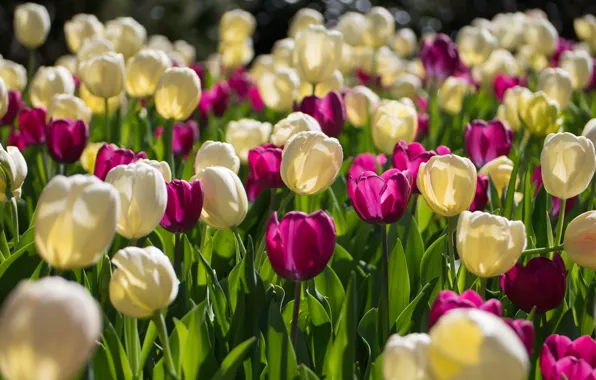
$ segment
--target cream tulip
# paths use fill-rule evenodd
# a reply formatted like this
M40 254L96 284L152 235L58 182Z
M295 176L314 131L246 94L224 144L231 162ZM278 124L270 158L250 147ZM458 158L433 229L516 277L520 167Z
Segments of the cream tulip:
M121 53L108 52L100 55L94 56L83 62L79 69L79 74L82 82L89 91L95 96L105 99L119 95L122 91L124 87L125 78L124 59Z
M273 144L279 147L283 147L294 135L300 132L313 131L322 132L320 125L316 119L309 115L301 112L293 112L286 117L275 124L270 139Z
M219 166L207 167L191 178L191 181L200 180L203 185L204 191L204 199L201 220L212 228L219 229L228 229L240 225L246 216L248 209L248 201L246 192L242 183L238 176L231 170L225 167Z
M574 19L574 28L576 33L580 40L588 44L593 52L596 53L596 16L591 14L587 14L582 17Z
M515 265L526 246L526 234L525 227L522 221L511 221L506 218L485 212L477 211L473 212L463 211L459 217L456 238L457 251L465 268L476 276L484 278L498 276L505 273Z
M573 92L572 79L568 72L566 70L559 68L547 68L539 74L537 89L544 92L550 98L558 102L561 109L565 109L569 103Z
M93 37L86 40L82 45L76 56L77 60L77 72L84 62L89 59L95 56L101 55L106 53L115 52L114 44L108 40L98 37Z
M320 98L322 98L332 91L341 92L344 85L344 78L340 70L335 70L333 74L324 81L318 84L315 88L314 95ZM297 99L300 103L304 97L313 95L313 86L309 83L305 81L302 81L298 91Z
M424 66L419 58L418 59L414 59L410 61L406 62L406 72L407 72L416 76L419 78L424 78L426 75L425 71Z
M254 57L253 41L250 39L239 42L221 42L218 49L221 59L221 61L224 67L230 69L234 69L246 65Z
M324 133L315 131L296 133L286 144L283 151L280 173L283 181L290 190L297 194L306 195L313 195L322 192L331 186L335 180L343 161L343 148L337 139L327 137Z
M179 53L183 57L184 61L183 63L187 66L191 65L195 62L196 56L196 50L194 46L183 40L176 40L174 43L174 51Z
M137 21L130 17L121 17L107 22L105 26L105 37L113 43L115 48L115 51L123 55L126 60L138 53L145 42L147 35L146 28L137 22Z
M79 51L85 41L90 38L95 37L102 37L104 32L104 25L99 21L95 15L89 14L76 14L73 18L65 22L64 27L64 32L67 44L71 52L75 54Z
M456 40L458 47L461 60L468 66L475 66L484 63L496 48L498 44L497 39L493 36L489 30L481 27L465 26L458 33L457 40Z
M384 87L391 87L399 77L406 72L406 62L399 58L397 54L387 47L385 46L378 49L375 54L375 74L381 77L381 85Z
M366 24L366 18L363 14L356 12L349 11L343 14L339 18L338 23L336 29L342 33L345 42L350 45L355 47L364 45L362 34Z
M157 50L144 49L127 61L126 66L126 78L124 86L128 95L134 98L144 98L153 95L156 89L158 81L166 70L172 66L172 62L165 52Z
M421 333L412 333L405 336L400 336L396 334L390 336L385 345L383 353L383 380L429 380L427 352L431 342L429 335Z
M204 169L209 167L218 166L226 167L237 174L240 167L240 160L234 148L231 144L222 142L209 140L203 143L195 155L194 168L194 173L197 174Z
M137 318L151 317L155 312L159 312L171 304L177 296L179 283L175 272L169 258L158 248L151 246L143 248L131 246L118 251L111 260L116 268L113 272L109 284L109 295L110 301L116 310L128 317Z
M0 143L0 202L7 202L13 197L18 200L21 198L21 187L27 175L28 169L26 161L18 148L14 146L7 146L5 150Z
M558 132L561 123L560 114L560 109L559 105L556 101L549 98L545 93L541 91L534 93L524 88L519 95L518 110L520 120L528 131L534 135L539 136L545 136L548 134Z
M551 22L547 19L538 18L527 21L525 32L525 40L526 44L531 45L536 51L545 56L549 56L553 54L557 47L559 36L557 31Z
M120 211L120 196L115 188L92 175L77 175L66 177L60 175L53 178L42 191L35 214L35 245L38 253L50 266L63 270L86 268L98 262L110 246L115 236L117 222Z
M514 167L514 163L506 156L500 156L488 162L480 169L479 174L488 176L494 185L496 189L499 196L502 197L503 191L509 184Z
M380 103L380 98L375 92L364 86L356 86L346 94L344 99L348 121L356 128L361 128L367 125L375 113Z
M56 66L58 66L65 67L71 74L76 75L77 73L77 60L75 56L73 55L63 55L56 60L55 65Z
M272 55L267 54L257 55L252 63L249 71L249 75L254 82L257 83L262 75L266 73L274 72L274 60Z
M250 13L240 9L236 9L225 12L221 18L219 24L219 40L229 43L239 43L251 37L255 30L256 25L256 21L253 15Z
M448 77L442 84L439 90L438 97L439 105L440 109L452 115L458 114L462 112L463 105L465 97L474 92L474 88L466 79L457 77Z
M46 120L49 124L50 119L59 119L63 118L75 120L83 120L88 123L90 122L92 114L91 110L82 99L70 94L58 94L53 97L51 102L48 107L46 115Z
M504 95L503 102L498 108L496 118L506 123L509 127L511 129L515 131L519 130L521 127L521 123L519 117L518 111L519 97L523 91L530 91L520 86L516 86L506 90Z
M27 72L25 68L21 65L10 60L0 59L0 77L3 79L8 90L14 89L19 91L23 91L27 84Z
M327 30L325 27L318 25L311 25L306 28L299 31L296 36L294 54L294 65L300 77L311 84L315 85L326 80L338 68L341 59L343 43L343 37L340 32Z
M117 227L117 233L128 239L138 239L151 233L161 221L167 205L167 191L164 177L157 169L143 162L137 162L132 164L116 166L108 173L105 182L113 185L119 193L121 206Z
M45 67L41 66L37 71L31 82L30 89L30 93L31 101L34 107L42 107L47 108L52 100L54 95L59 94L73 94L75 90L75 84L71 73L65 67Z
M5 84L3 79L0 76L0 118L4 117L8 109L9 102L8 95L8 91Z
M596 239L596 211L592 210L581 214L571 221L566 227L564 239L564 250L571 261L578 265L592 270L596 270L596 245L593 244Z
M394 100L390 100L379 106L374 114L371 125L373 143L380 151L386 154L391 154L396 143L403 140L409 143L415 140L418 125L417 116L417 112L413 104Z
M354 67L359 69L366 73L373 73L373 57L375 56L375 52L372 48L365 46L360 46L353 49L353 53Z
M69 379L77 377L91 358L98 345L102 328L102 313L98 303L82 285L59 277L45 277L37 281L23 280L13 289L4 303L0 315L2 322L0 326L0 371L5 379L32 380L44 379L49 380Z
M79 161L82 167L87 173L92 174L94 173L95 163L99 149L106 143L103 142L96 143L88 143L83 151Z
M596 148L596 118L594 118L587 122L582 132L582 136L583 136L589 139L594 145Z
M416 99L420 90L422 89L422 82L420 78L413 74L407 73L402 73L394 81L391 86L391 90L394 95L399 98L406 97L412 99Z
M154 168L160 172L166 182L171 182L172 180L172 176L171 169L168 163L164 161L160 161L147 159L142 159L136 162L142 162Z
M196 108L201 96L201 83L199 78L195 71L189 68L185 68L173 67L166 70L158 82L154 97L157 111L163 118L173 120L186 120Z
M247 163L248 159L248 154L250 150L255 148L268 142L272 127L271 123L258 121L251 119L241 119L239 120L229 122L226 128L225 136L226 142L230 144L234 147L235 151L242 162Z
M316 10L311 8L302 8L293 17L288 31L288 35L292 38L296 38L299 31L304 29L311 25L323 25L324 21L324 18L322 14Z
M526 15L520 12L514 13L501 13L496 15L493 19L492 26L492 30L499 43L499 47L510 51L514 51L522 45L524 41L524 33L526 29L526 25L528 18Z
M404 58L411 57L416 52L417 46L417 39L416 35L412 29L408 28L403 28L396 32L391 42L391 47L400 57Z
M273 60L274 67L278 68L283 67L293 67L293 56L295 47L295 43L294 39L290 38L285 38L275 42L272 48L271 53Z
M466 380L470 379L497 380L523 380L527 378L530 365L526 349L516 333L499 317L484 310L469 308L471 309L455 309L442 316L430 332L431 343L428 349L428 360L434 380Z
M342 54L339 67L339 71L344 74L349 75L354 71L356 67L356 63L354 55L354 48L346 43L344 43L342 49Z
M451 217L459 214L466 210L468 210L475 196L477 178L477 174L475 166L469 159L455 155L449 154L450 155L437 156L431 157L429 161L420 165L417 180L417 186L427 204L436 214L447 217Z
M279 112L291 110L300 85L300 79L295 70L287 68L278 68L271 72L263 72L257 82L257 86L263 102L267 107Z
M480 82L485 86L492 86L495 78L497 74L503 74L511 76L518 76L522 73L522 69L515 57L508 51L503 49L502 49L497 49L492 51L484 63L473 68L472 72L474 79Z
M79 88L79 96L91 110L93 114L98 115L104 115L105 111L105 101L103 98L97 97L91 94L82 83ZM108 99L108 113L111 114L117 111L120 107L122 101L121 94L115 96Z
M173 51L173 46L171 41L167 37L163 35L157 34L158 35L153 35L148 38L146 46L150 50L158 50L166 53L167 54Z
M562 54L560 59L559 66L570 73L574 90L582 90L591 83L593 68L592 59L588 53L580 50L581 51L567 51Z
M388 43L393 36L395 31L395 20L392 14L385 8L377 6L372 8L365 14L366 21L362 33L362 38L365 45L375 49L377 49L388 44Z
M553 196L562 199L569 199L584 192L589 185L596 169L596 158L594 145L588 138L581 136L579 137L567 132L548 135L545 140L540 159L543 184L547 192Z
M16 38L21 44L30 49L35 49L42 45L46 40L50 29L51 23L47 9L42 5L34 3L24 3L16 7L14 15L14 30Z

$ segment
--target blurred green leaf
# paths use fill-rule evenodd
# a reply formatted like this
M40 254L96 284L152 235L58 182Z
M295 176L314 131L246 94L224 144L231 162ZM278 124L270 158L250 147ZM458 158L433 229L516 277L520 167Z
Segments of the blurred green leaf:
M225 359L222 363L220 368L213 377L212 380L233 380L236 378L236 374L242 363L242 362L256 341L256 337L252 337L238 345L227 355Z

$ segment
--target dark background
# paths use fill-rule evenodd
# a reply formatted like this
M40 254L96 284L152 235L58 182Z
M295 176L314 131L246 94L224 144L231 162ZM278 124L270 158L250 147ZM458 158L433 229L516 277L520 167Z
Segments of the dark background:
M290 19L302 7L316 8L323 13L329 26L335 25L338 16L349 10L365 11L373 5L383 5L394 13L399 24L413 28L419 34L426 31L440 31L452 34L477 17L492 18L496 13L539 8L545 11L562 36L574 38L573 19L588 13L596 14L596 0L554 0L550 1L530 0L403 0L385 1L379 0L92 0L38 0L48 8L52 21L52 28L47 42L39 49L37 61L47 65L51 64L60 56L68 53L63 34L63 23L78 13L94 13L102 22L120 16L132 16L146 27L149 35L162 33L172 40L183 39L197 47L197 59L204 58L216 49L217 24L223 11L239 7L252 12L257 19L257 28L254 38L256 54L267 53L276 40L285 37ZM0 55L24 64L28 56L26 50L15 41L12 30L14 8L23 1L0 0Z

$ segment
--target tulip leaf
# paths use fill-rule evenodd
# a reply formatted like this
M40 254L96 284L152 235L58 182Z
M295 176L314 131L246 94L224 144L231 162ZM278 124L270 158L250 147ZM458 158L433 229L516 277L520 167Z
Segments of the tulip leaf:
M30 278L37 268L41 260L35 249L34 243L32 242L20 248L0 264L0 305L7 296L17 285L22 280Z
M535 197L532 216L532 222L533 230L535 233L535 243L536 247L543 247L547 246L548 242L547 232L547 223L549 211L549 206L547 203L547 194L544 188L545 187L541 187L538 192L537 196ZM544 218L546 214L547 218Z
M140 368L143 368L144 364L149 356L153 347L153 346L158 334L157 329L153 321L149 321L141 349L141 356L139 364Z
M280 310L280 304L274 299L270 304L268 314L268 321L266 345L268 366L267 367L269 378L282 380L287 379L293 379L298 376L297 369L296 356L288 335Z
M513 169L506 190L506 192L503 216L511 220L513 219L514 206L514 198L516 190L516 186L518 181L518 173L520 168L521 158L525 153L523 152L515 161ZM526 173L521 173L524 178Z
M175 328L173 333L170 335L169 339L171 350L172 357L175 367L176 374L180 374L182 366L183 356L188 335L188 329L185 324L181 321L175 318L173 318Z
M432 219L433 215L432 211L422 196L418 196L413 199L417 202L416 209L416 213L415 211L417 223L419 227L419 231L422 232L426 231Z
M218 366L214 356L213 357L214 348L209 336L209 328L207 324L207 320L206 303L202 303L196 306L189 312L190 316L188 323L188 334L182 355L182 369L185 379L209 378L214 374Z
M366 312L360 321L357 328L358 333L364 342L367 350L368 356L367 364L365 374L365 379L372 365L373 358L376 358L380 352L379 335L379 327L378 320L379 322L378 309L376 308L372 308Z
M435 278L440 278L442 274L443 253L445 244L446 235L442 235L436 239L424 253L420 266L420 271L421 283L424 284Z
M322 273L316 276L314 280L315 282L316 289L328 302L331 309L331 313L330 318L334 326L336 325L339 318L343 302L345 295L345 291L340 280L329 264Z
M419 293L402 312L396 320L396 330L398 334L403 335L410 331L412 324L418 322L426 322L422 320L423 313L427 311L428 302L435 287L439 279L438 278L434 278L426 284L424 286Z
M125 350L112 324L104 313L104 331L102 336L103 340L103 345L106 351L107 358L115 370L117 374L116 378L118 379L131 380L133 376Z
M569 308L563 315L556 326L553 332L555 334L564 335L568 337L573 340L580 336L580 332L578 326L576 326L572 308Z
M532 203L534 191L531 181L532 173L529 169L526 173L524 184L523 212L523 219L526 230L527 236L527 247L532 247L531 242L535 240L535 232L533 228L532 221Z
M10 256L10 251L7 239L4 230L2 230L0 236L0 258L1 262L0 263L7 259L6 258Z
M409 303L410 291L410 284L408 272L408 267L406 257L400 239L398 239L392 252L389 257L389 303L389 313L390 329L392 326L392 321L395 321L396 319L406 307Z
M407 265L410 283L410 287L412 291L416 291L420 286L419 282L420 278L419 269L424 253L424 243L415 218L412 218L409 227L406 231L406 245L404 246L405 256L407 260Z
M595 290L596 284L591 283L588 288L585 296L583 299L578 296L576 303L578 307L581 311L581 315L579 323L580 331L580 335L591 335L594 331L595 325L596 327L594 314L595 310L595 300L596 294Z
M302 380L319 380L319 377L309 368L303 364L298 365L299 377Z
M256 337L252 337L236 346L226 357L222 363L220 368L215 374L211 380L232 380L236 379L236 374L242 363L244 359L249 352L256 341Z
M94 377L98 379L115 380L117 379L116 371L113 365L113 362L110 362L105 347L102 345L98 345L97 351L95 353L92 360L93 373Z

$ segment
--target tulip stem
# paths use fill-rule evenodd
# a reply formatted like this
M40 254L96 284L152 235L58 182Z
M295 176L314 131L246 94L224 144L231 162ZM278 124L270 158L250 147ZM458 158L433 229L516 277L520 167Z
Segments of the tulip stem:
M125 346L128 360L129 360L134 377L138 376L139 369L139 364L140 352L138 351L136 342L138 341L138 326L136 318L124 316Z
M560 206L558 219L556 236L555 241L555 245L560 245L561 243L562 236L563 232L563 228L565 216L566 206L566 199L561 199L560 202Z
M480 277L479 280L479 284L478 293L483 300L485 300L485 296L486 292L487 284L488 279L484 277Z
M291 191L290 191L283 200L278 210L278 213L283 213L284 211L292 200L293 200L295 194Z
M386 225L382 223L381 228L382 258L383 278L381 301L381 308L383 312L382 321L382 334L383 340L387 338L389 334L389 296L388 292L389 284L389 259L387 241L387 234Z
M174 268L178 278L182 280L183 275L182 272L182 262L183 248L181 236L183 236L179 233L175 233L174 257Z
M448 220L447 232L448 238L448 246L449 256L450 264L449 262L450 268L451 286L452 290L456 290L457 278L455 264L455 254L453 234L454 234L454 217L449 217Z
M13 250L16 251L20 239L19 228L18 207L16 198L12 197L11 200L11 216L14 230L13 243Z
M533 255L535 254L540 255L552 252L555 252L564 250L564 245L562 244L551 247L536 248L525 250L521 253L524 255Z
M173 128L173 120L169 119L165 121L164 132L163 137L164 135L164 159L169 165L172 173L175 173L175 166L172 148Z
M592 180L592 184L591 189L588 206L588 210L593 210L594 206L594 201L596 194L596 175Z
M177 379L177 373L173 361L170 348L167 329L163 315L159 309L153 314L152 319L156 327L162 346L164 361L167 369L170 375L175 379Z
M316 84L312 84L312 91L311 95L314 96L315 96L316 92Z
M238 250L237 248L237 263L240 263L241 259L246 256L247 252L245 247L238 232L238 230L236 226L235 225L232 229L234 235L237 241L239 248Z
M104 98L104 137L106 142L109 143L111 142L111 130L109 120L108 98Z
M301 297L301 287L302 281L297 281L295 285L295 290L293 310L293 315L291 325L291 339L295 352L297 352L297 335L298 325L299 313Z

